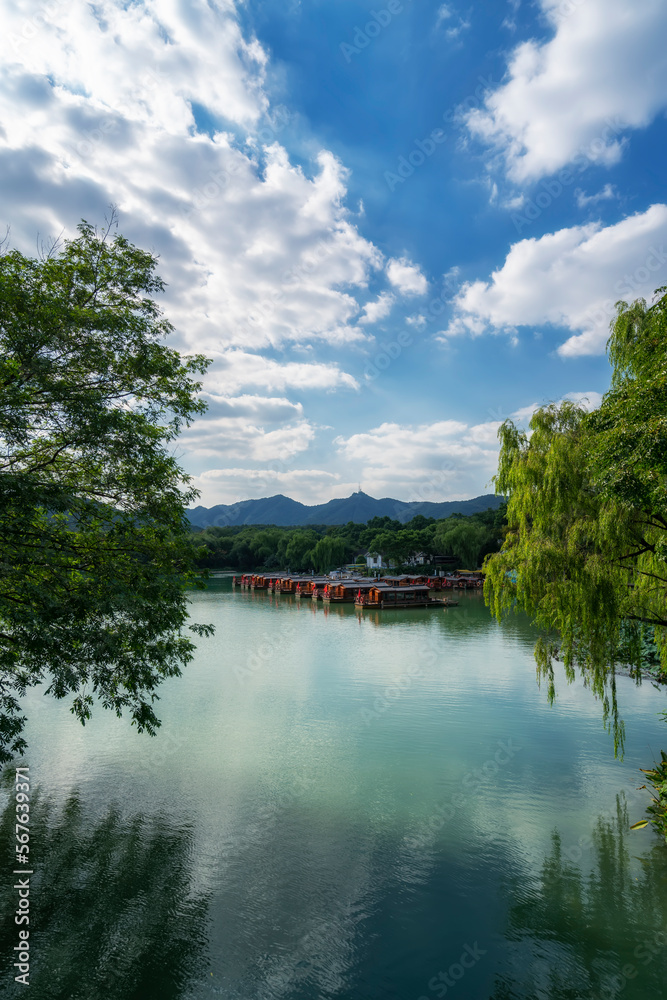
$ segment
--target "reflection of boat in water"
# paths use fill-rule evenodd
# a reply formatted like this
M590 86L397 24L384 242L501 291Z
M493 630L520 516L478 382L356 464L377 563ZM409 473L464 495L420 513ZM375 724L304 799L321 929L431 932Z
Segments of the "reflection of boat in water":
M403 585L398 587L372 586L366 595L359 590L355 602L355 607L362 610L369 609L439 608L457 606L459 602L454 602L447 599L431 598L428 585L408 586Z

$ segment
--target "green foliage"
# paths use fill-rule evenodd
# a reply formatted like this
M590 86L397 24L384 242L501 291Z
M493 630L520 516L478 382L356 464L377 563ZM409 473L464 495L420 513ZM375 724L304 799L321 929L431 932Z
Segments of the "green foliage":
M451 518L446 521L440 523L435 536L435 544L439 554L457 557L462 568L475 569L479 567L485 554L496 549L496 536L492 528L482 523L466 518Z
M560 658L571 681L577 669L602 703L605 722L613 729L616 753L623 749L623 724L619 716L616 692L616 669L621 661L638 681L646 671L648 637L660 654L662 674L667 667L667 296L662 294L650 309L642 299L630 305L619 303L608 347L613 369L612 385L598 410L590 414L572 403L543 407L532 416L530 439L508 421L500 428L501 450L495 488L508 496L508 532L502 550L486 559L485 599L499 619L512 608L527 610L544 632L536 648L539 676L547 680L550 699L555 696L554 658Z
M330 570L339 566L345 561L346 551L346 547L344 539L330 535L327 535L318 541L312 550L311 557L315 572L323 574L329 572Z
M312 551L319 540L318 534L312 530L300 530L293 532L285 548L285 555L286 565L292 568L295 572L305 571L311 569L313 565L312 560Z
M406 525L386 517L375 517L365 525L352 522L339 526L299 528L286 528L251 526L210 527L193 532L193 545L202 548L198 565L208 568L226 568L244 572L262 568L266 569L325 572L356 560L359 565L366 564L361 552L381 552L398 566L407 566L419 554L425 554L427 566L436 554L457 555L463 568L476 568L488 551L496 551L504 533L504 507L467 516L457 514L439 521L419 515ZM457 545L441 544L441 539L450 535L457 540Z
M655 763L654 769L642 769L653 791L651 804L646 808L651 817L650 821L641 821L633 825L632 829L638 829L650 822L663 837L667 844L667 754L662 750L660 762Z
M173 458L170 446L182 427L206 407L195 397L200 385L192 376L205 371L208 361L199 356L184 359L161 342L171 328L150 296L164 287L155 273L156 259L108 230L100 234L84 221L77 237L42 259L31 259L14 250L0 255L0 572L0 762L25 749L18 699L30 687L46 681L48 693L60 698L73 694L72 711L85 724L96 698L120 715L127 708L139 729L153 733L159 724L153 708L156 687L163 678L176 675L192 656L194 645L182 632L188 617L186 589L195 572L185 510L197 495Z

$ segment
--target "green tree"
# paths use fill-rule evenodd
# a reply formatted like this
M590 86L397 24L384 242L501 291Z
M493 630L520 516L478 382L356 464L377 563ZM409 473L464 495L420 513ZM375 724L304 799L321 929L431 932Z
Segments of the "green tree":
M544 632L536 647L539 674L547 680L550 699L555 695L553 658L561 658L570 681L578 670L602 702L605 722L613 728L617 753L623 746L623 725L619 717L615 681L619 650L638 681L646 669L641 646L647 629L651 629L665 670L667 661L667 297L662 288L650 309L645 302L619 303L607 350L613 367L611 387L598 410L590 414L572 403L542 408L532 417L530 439L508 421L500 429L501 448L496 490L508 494L508 531L502 550L487 560L486 599L498 618L514 606L528 612Z
M312 561L316 571L323 574L340 565L345 560L346 550L345 542L341 539L328 535L318 541L312 551Z
M285 554L289 567L296 572L312 568L312 550L319 540L317 535L313 530L298 531L294 531L287 546Z
M208 361L200 355L184 359L161 342L171 329L151 295L163 289L154 258L119 235L111 236L114 219L103 233L82 221L77 236L37 260L13 250L0 254L0 606L0 762L25 749L18 698L30 687L46 681L48 693L60 698L73 694L72 711L85 724L96 698L119 715L127 709L138 729L154 733L159 723L153 708L156 687L163 678L177 675L193 655L194 644L183 632L188 617L186 589L193 578L193 554L185 510L198 495L170 453L179 430L206 407L195 397L200 385L192 376L205 371Z
M440 523L435 536L435 545L439 554L457 557L460 563L461 568L476 569L480 564L482 552L487 549L490 542L490 531L486 526L470 518L460 518L452 517Z
M382 555L388 561L394 563L399 563L399 547L396 543L396 533L386 529L379 532L372 537L368 547L371 555L375 556Z

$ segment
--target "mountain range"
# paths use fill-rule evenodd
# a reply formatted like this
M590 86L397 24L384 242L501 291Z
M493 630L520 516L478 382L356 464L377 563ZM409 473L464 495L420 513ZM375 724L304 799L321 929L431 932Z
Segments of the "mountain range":
M456 513L468 515L492 508L496 510L503 502L503 497L490 494L463 501L428 502L424 501L406 502L388 498L376 499L360 491L346 498L331 500L325 504L308 506L280 494L269 498L246 500L230 505L220 504L210 508L200 506L188 511L189 522L195 527L250 525L298 526L315 525L337 525L349 522L365 523L377 516L382 517L387 516L404 524L420 514L426 517L444 518Z

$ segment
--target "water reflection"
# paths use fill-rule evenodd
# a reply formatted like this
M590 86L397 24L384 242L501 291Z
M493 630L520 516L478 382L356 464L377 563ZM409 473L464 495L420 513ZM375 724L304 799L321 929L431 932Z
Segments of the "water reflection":
M507 937L510 950L509 970L499 976L492 1000L534 999L545 1000L653 1000L664 996L667 982L667 851L658 840L641 859L633 855L647 843L636 833L629 833L627 809L623 796L617 797L617 816L599 818L589 842L566 844L557 832L553 834L551 850L545 858L539 879L533 881L522 875L507 889L515 901L510 911Z
M13 950L18 941L18 929L14 923L15 894L7 880L0 909L0 994L7 999L28 995L33 1000L182 1000L194 979L209 975L206 967L208 895L193 890L190 857L193 833L185 827L177 828L164 817L125 816L114 806L100 816L90 817L75 791L58 811L36 793L31 804L31 860L36 869L30 883L30 986L14 982ZM0 848L2 858L13 858L14 804L11 798L0 819Z
M474 594L449 611L386 612L381 626L344 608L259 593L233 591L227 582L191 598L194 620L216 623L217 635L202 639L187 675L165 683L159 712L165 723L156 740L142 739L102 712L81 732L64 706L48 700L31 719L31 771L59 804L33 819L33 837L42 883L36 895L33 997L43 1000L162 1000L414 1000L444 996L472 1000L660 997L664 954L634 953L664 925L665 882L656 864L646 873L631 854L648 850L650 834L626 834L627 818L606 820L585 843L577 839L625 786L633 820L642 815L643 799L634 791L647 742L659 738L652 692L625 685L634 757L614 763L595 706L579 684L567 689L552 709L535 686L531 628L518 616L499 627ZM11 890L0 934L5 959L16 942ZM19 997L6 970L0 996ZM0 843L9 844L8 813ZM622 970L630 963L638 969L633 980ZM77 779L81 801L70 789Z

